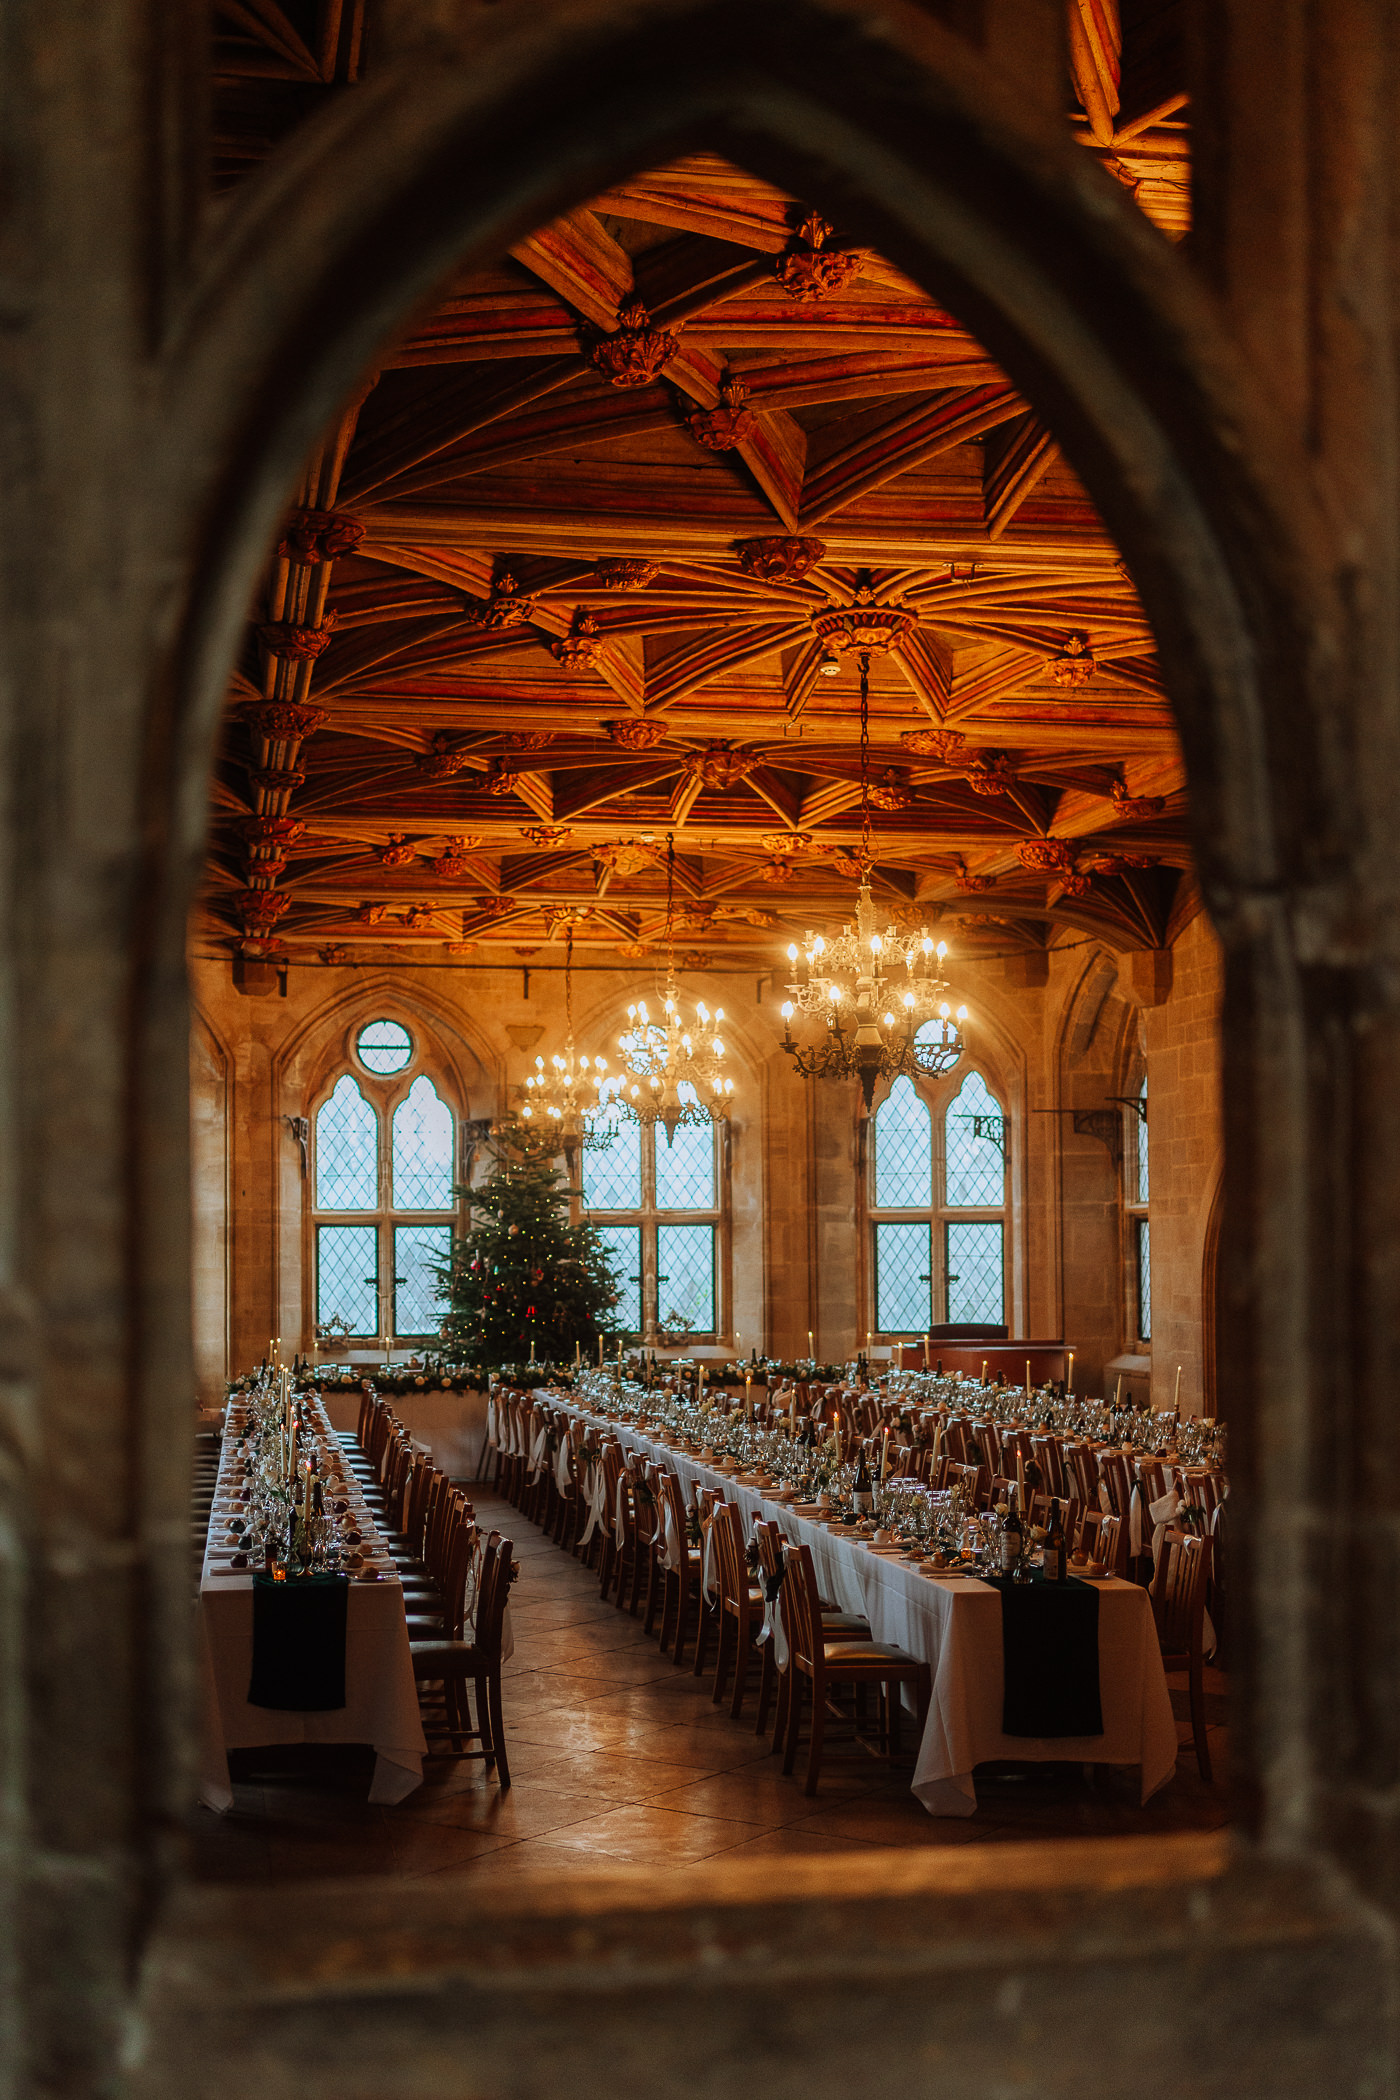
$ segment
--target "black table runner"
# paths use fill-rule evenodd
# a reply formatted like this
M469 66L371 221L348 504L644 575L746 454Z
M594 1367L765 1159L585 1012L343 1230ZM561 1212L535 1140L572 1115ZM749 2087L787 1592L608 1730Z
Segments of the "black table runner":
M253 1659L248 1704L270 1709L309 1712L341 1710L346 1705L345 1686L348 1579L344 1574L319 1575L283 1582L261 1573L253 1576Z
M1002 1732L1007 1736L1033 1738L1085 1738L1103 1734L1098 1641L1099 1596L1096 1589L1071 1577L1066 1583L1047 1583L1037 1574L1029 1583L1017 1584L1005 1577L991 1579L1001 1595L1004 1672Z

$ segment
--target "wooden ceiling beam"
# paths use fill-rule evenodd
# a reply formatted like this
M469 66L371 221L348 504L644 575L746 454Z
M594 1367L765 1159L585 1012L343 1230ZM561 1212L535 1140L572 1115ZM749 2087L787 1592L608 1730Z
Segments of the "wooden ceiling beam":
M875 432L866 432L826 460L812 474L804 491L802 522L804 531L817 528L830 516L901 475L1022 412L1022 398L1006 381L921 402L893 416Z
M989 540L999 539L1021 506L1059 457L1059 449L1049 431L1031 414L993 433L984 449L984 512Z
M595 211L582 207L565 215L511 248L511 256L536 275L588 321L605 330L615 326L618 308L631 296L634 287L633 264L626 250L608 233Z
M438 390L417 416L406 410L365 446L346 482L345 501L359 505L386 484L420 466L444 450L578 381L581 369L576 354L539 362L526 374L482 390L469 402L463 400L460 380L454 379Z

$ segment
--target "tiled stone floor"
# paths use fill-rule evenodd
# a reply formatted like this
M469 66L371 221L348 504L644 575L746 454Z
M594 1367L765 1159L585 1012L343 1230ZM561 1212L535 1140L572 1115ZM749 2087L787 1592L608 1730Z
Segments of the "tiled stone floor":
M820 1794L810 1801L754 1731L754 1696L738 1723L710 1702L710 1681L673 1666L635 1620L599 1599L596 1578L544 1538L509 1505L478 1494L479 1515L514 1539L522 1571L511 1604L516 1649L502 1684L513 1786L504 1794L478 1763L430 1762L425 1786L397 1808L366 1803L372 1755L359 1749L251 1751L234 1754L235 1807L222 1819L199 1809L191 1820L192 1865L208 1881L260 1881L370 1872L411 1877L467 1868L484 1878L622 1862L675 1872L710 1857L847 1852L887 1845L966 1845L1063 1836L1138 1835L1215 1827L1226 1821L1223 1679L1210 1672L1211 1741L1217 1784L1201 1784L1189 1746L1184 1693L1174 1692L1184 1747L1174 1782L1141 1809L1128 1772L1087 1776L1080 1766L1035 1766L978 1773L979 1812L967 1819L931 1819L909 1793L909 1773L894 1774L840 1739L824 1764Z

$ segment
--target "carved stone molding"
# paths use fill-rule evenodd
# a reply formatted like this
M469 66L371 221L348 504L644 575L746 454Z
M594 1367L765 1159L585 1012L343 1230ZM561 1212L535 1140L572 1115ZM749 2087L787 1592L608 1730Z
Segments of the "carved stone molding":
M594 573L597 583L603 589L629 591L644 589L654 581L660 573L660 564L640 559L613 559L597 562Z
M275 890L250 888L243 891L235 901L235 911L246 933L256 936L266 936L287 911L292 900L286 894Z
M741 783L762 761L757 755L740 752L723 743L717 743L689 754L684 763L686 774L699 778L705 788L715 791L726 791Z
M520 828L520 835L534 845L545 848L558 846L569 840L572 835L570 827L565 825L534 825Z
M796 235L774 262L774 275L779 285L794 300L806 304L819 302L845 289L859 273L863 265L863 256L857 251L826 247L834 228L814 211L802 223Z
M1160 796L1133 796L1128 791L1126 782L1120 779L1112 784L1111 795L1115 816L1124 821L1147 821L1161 814L1165 806L1165 798Z
M443 852L429 863L436 877L447 880L458 879L470 873L469 848L478 842L475 838L460 836L449 839Z
M1097 668L1097 661L1092 652L1088 633L1074 632L1068 636L1062 649L1047 660L1047 668L1052 681L1063 688L1079 688L1090 682Z
M613 743L632 751L649 751L664 741L670 732L665 722L630 716L619 719L603 721L600 725Z
M269 655L279 660L293 662L314 662L322 656L331 643L338 616L330 611L318 628L287 621L264 622L256 630L260 642Z
M965 762L967 754L967 739L962 733L944 728L902 732L899 739L901 747L911 754L932 757L947 766L958 766Z
M1061 876L1074 871L1075 857L1070 846L1062 840L1051 838L1022 841L1018 849L1018 856L1023 867L1032 872Z
M528 623L534 617L536 601L532 596L520 595L514 574L507 570L501 570L493 581L491 597L469 609L470 622L474 627L490 632L505 631Z
M720 387L721 403L715 409L695 411L684 418L695 441L708 451L721 452L735 449L753 436L756 426L754 412L745 406L748 390L742 381L727 375Z
M588 613L577 613L569 634L549 644L551 653L564 668L576 671L594 668L600 656L603 648L596 620Z
M447 733L439 731L434 735L429 752L416 759L416 768L422 776L432 779L451 777L467 766L472 758L471 751L452 747Z
M417 849L407 841L406 835L393 834L385 845L375 849L375 856L380 865L387 867L399 867L412 865L417 859Z
M635 299L618 309L617 327L612 333L584 330L584 340L589 363L611 384L623 389L649 385L679 350L678 336L667 328L652 329L647 308Z
M291 512L278 552L283 559L305 565L318 565L350 552L364 540L366 528L360 520L347 512L306 508Z
M736 550L739 565L745 574L758 580L792 582L801 581L826 555L826 544L812 536L760 536L738 542Z
M965 780L974 793L986 797L1001 795L1017 784L1017 776L1012 760L1005 754L979 754L970 759L964 773Z
M269 700L250 704L241 711L241 717L254 737L267 744L300 742L321 726L326 719L326 710L315 705L279 700Z
M273 796L290 794L305 783L306 775L303 769L292 767L258 767L249 769L249 780L257 791Z

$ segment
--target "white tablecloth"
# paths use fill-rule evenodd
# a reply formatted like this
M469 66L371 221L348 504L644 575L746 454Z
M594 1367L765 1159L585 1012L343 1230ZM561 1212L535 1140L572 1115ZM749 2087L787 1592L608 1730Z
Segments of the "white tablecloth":
M718 1487L741 1509L746 1535L758 1516L777 1521L789 1540L810 1546L821 1592L844 1609L867 1617L875 1640L896 1643L929 1664L933 1680L930 1711L916 1761L913 1791L932 1815L971 1815L976 1807L973 1767L990 1760L1091 1762L1140 1766L1143 1802L1173 1777L1177 1751L1176 1731L1148 1594L1142 1587L1114 1579L1099 1583L1099 1649L1104 1734L1084 1739L1007 1737L1000 1731L1004 1683L999 1592L978 1580L933 1578L796 1512L716 1469L620 1423L606 1423L567 1402L570 1409L678 1474L689 1502L696 1486Z
M199 1635L203 1704L201 1800L220 1813L233 1805L226 1751L286 1743L362 1743L374 1746L377 1762L369 1799L385 1804L402 1800L420 1784L426 1746L409 1649L403 1590L396 1574L349 1582L347 1613L345 1707L331 1712L286 1711L253 1706L247 1702L252 1662L252 1573L229 1569L227 1526L235 1441L225 1438L199 1597ZM345 1488L368 1546L375 1544L374 1528L351 1482ZM328 1439L331 1426L322 1411L322 1426Z

